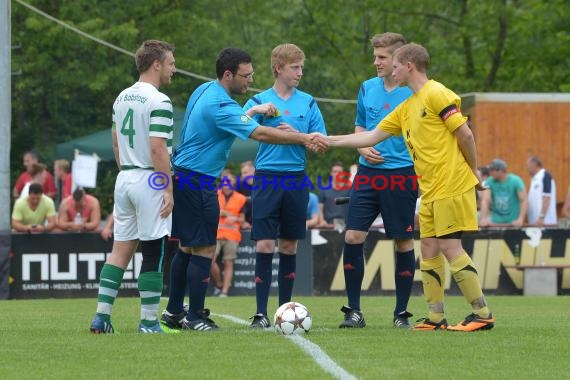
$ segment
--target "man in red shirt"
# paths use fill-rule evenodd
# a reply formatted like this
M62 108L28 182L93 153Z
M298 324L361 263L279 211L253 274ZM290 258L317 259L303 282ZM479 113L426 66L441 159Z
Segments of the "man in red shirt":
M38 155L33 151L28 151L24 153L23 160L23 164L26 169L25 171L21 173L13 189L13 197L18 198L23 189L27 183L32 182L32 173L34 164L38 164ZM56 194L55 182L53 177L49 171L45 170L45 174L43 175L43 179L42 186L44 194L52 198L54 198Z
M72 195L62 200L59 210L58 221L58 227L65 231L73 231L77 232L92 231L97 231L101 220L100 204L97 198L88 194L81 188L76 188Z

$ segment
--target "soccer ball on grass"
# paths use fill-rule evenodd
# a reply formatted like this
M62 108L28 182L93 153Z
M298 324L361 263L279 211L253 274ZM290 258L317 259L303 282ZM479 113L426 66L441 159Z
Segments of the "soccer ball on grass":
M312 325L312 316L305 306L297 302L289 302L280 306L277 310L274 316L274 326L276 331L284 335L293 335L291 334L301 335L307 333L310 329Z

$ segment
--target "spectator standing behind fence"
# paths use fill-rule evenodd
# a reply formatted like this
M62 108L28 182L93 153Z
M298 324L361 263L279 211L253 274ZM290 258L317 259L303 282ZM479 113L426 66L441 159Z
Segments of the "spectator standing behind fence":
M97 231L101 220L100 204L97 198L91 195L85 193L85 189L78 188L74 190L73 194L63 199L59 209L58 220L58 227L65 231L81 232L92 231Z
M72 189L72 180L71 169L69 161L63 159L59 159L54 162L54 177L57 191L55 201L56 208L58 208L62 200L71 195Z
M42 185L38 183L32 183L29 187L29 192L27 196L20 198L16 200L12 214L12 228L18 232L50 232L56 227L56 213L54 203L52 199L44 194Z
M45 184L46 178L49 178L49 173L45 164L37 162L33 164L30 172L31 180L25 184L20 193L20 197L24 197L28 195L29 190L29 186L33 183ZM46 186L42 185L42 188L45 195Z
M251 196L253 183L254 179L255 169L252 161L250 160L241 163L241 171L240 182L237 187L237 191L246 197L247 201L244 207L245 220L242 226L242 228L246 229L251 228L252 219L252 215Z
M309 199L307 208L306 223L306 228L309 229L316 228L319 224L321 220L320 216L319 201L318 197L315 193L311 192L309 194Z
M490 191L484 191L480 193L481 197L480 224L482 227L491 226L495 224L511 224L516 227L522 226L526 215L527 205L527 196L523 180L517 175L511 173L507 173L507 163L499 158L493 160L489 166L490 177L484 182Z
M25 186L32 182L37 182L41 184L43 189L43 194L48 196L54 198L56 194L56 190L53 176L46 169L45 165L42 164L38 167L39 161L38 154L33 151L26 151L23 156L23 164L26 170L21 173L13 189L13 197L18 198L21 194Z
M337 219L342 220L343 226L346 219L348 208L348 204L339 205L335 204L335 199L339 197L348 197L350 193L349 183L345 182L349 180L348 175L344 170L344 165L340 162L335 162L331 167L329 175L329 183L320 192L318 196L319 200L319 207L321 215L321 219L319 227L328 228L335 228L334 220ZM342 181L344 182L339 182L339 176L343 176Z
M232 174L226 174L222 179L218 193L218 199L220 210L219 222L217 232L217 242L215 256L212 261L211 274L215 285L214 294L223 297L228 296L229 291L232 284L234 269L234 263L237 256L239 245L242 239L241 226L245 219L244 209L247 199L244 195L235 191L236 185L236 177ZM224 267L222 276L216 259L221 253Z
M531 181L528 193L528 208L527 213L528 223L532 225L542 226L547 225L554 225L558 224L556 206L556 184L551 174L545 170L541 161L538 157L532 156L527 161L527 169L531 177Z

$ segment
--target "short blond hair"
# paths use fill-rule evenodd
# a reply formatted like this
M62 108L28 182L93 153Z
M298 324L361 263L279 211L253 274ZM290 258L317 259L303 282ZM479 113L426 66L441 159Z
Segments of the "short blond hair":
M370 41L373 48L388 48L389 52L392 53L398 48L406 44L407 42L403 35L397 33L387 32L381 34L377 34L372 37Z
M392 57L400 63L405 64L408 62L412 62L415 66L418 71L424 73L426 72L429 66L430 60L429 54L426 49L422 46L418 44L414 43L409 43L395 50Z
M305 54L297 45L289 43L277 45L273 50L271 56L271 64L272 70L274 77L277 77L277 68L281 68L288 64L296 62L305 60Z

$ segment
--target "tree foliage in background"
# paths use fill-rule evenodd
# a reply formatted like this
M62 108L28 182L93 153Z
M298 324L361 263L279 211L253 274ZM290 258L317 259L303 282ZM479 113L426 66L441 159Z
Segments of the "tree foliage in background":
M567 0L459 0L451 2L439 0L384 2L369 0L326 1L320 0L295 0L283 1L257 0L235 1L219 0L87 1L29 0L31 5L85 32L133 52L144 39L163 39L176 45L176 67L209 77L215 77L214 62L219 51L226 46L242 47L252 55L256 74L254 87L264 89L273 84L269 61L272 47L284 42L297 43L307 55L301 89L321 98L356 99L358 89L362 81L375 75L370 39L374 34L386 31L401 32L409 40L425 45L431 56L430 77L442 82L458 93L479 92L570 92L570 8ZM12 78L12 179L21 171L21 154L30 147L39 151L44 162L50 164L54 158L56 144L109 127L112 103L119 92L137 79L133 58L83 37L13 2L12 9L12 42L20 48L12 52L12 69L22 73ZM349 133L354 130L355 104L321 102L320 106L330 134ZM310 154L308 169L310 175L327 175L331 162L341 160L347 165L358 158L354 150L336 149L322 155ZM177 106L184 107L189 95L203 81L178 74L170 86L163 88ZM110 197L113 175L103 174L105 184L98 189L99 195ZM238 99L242 104L248 97Z

